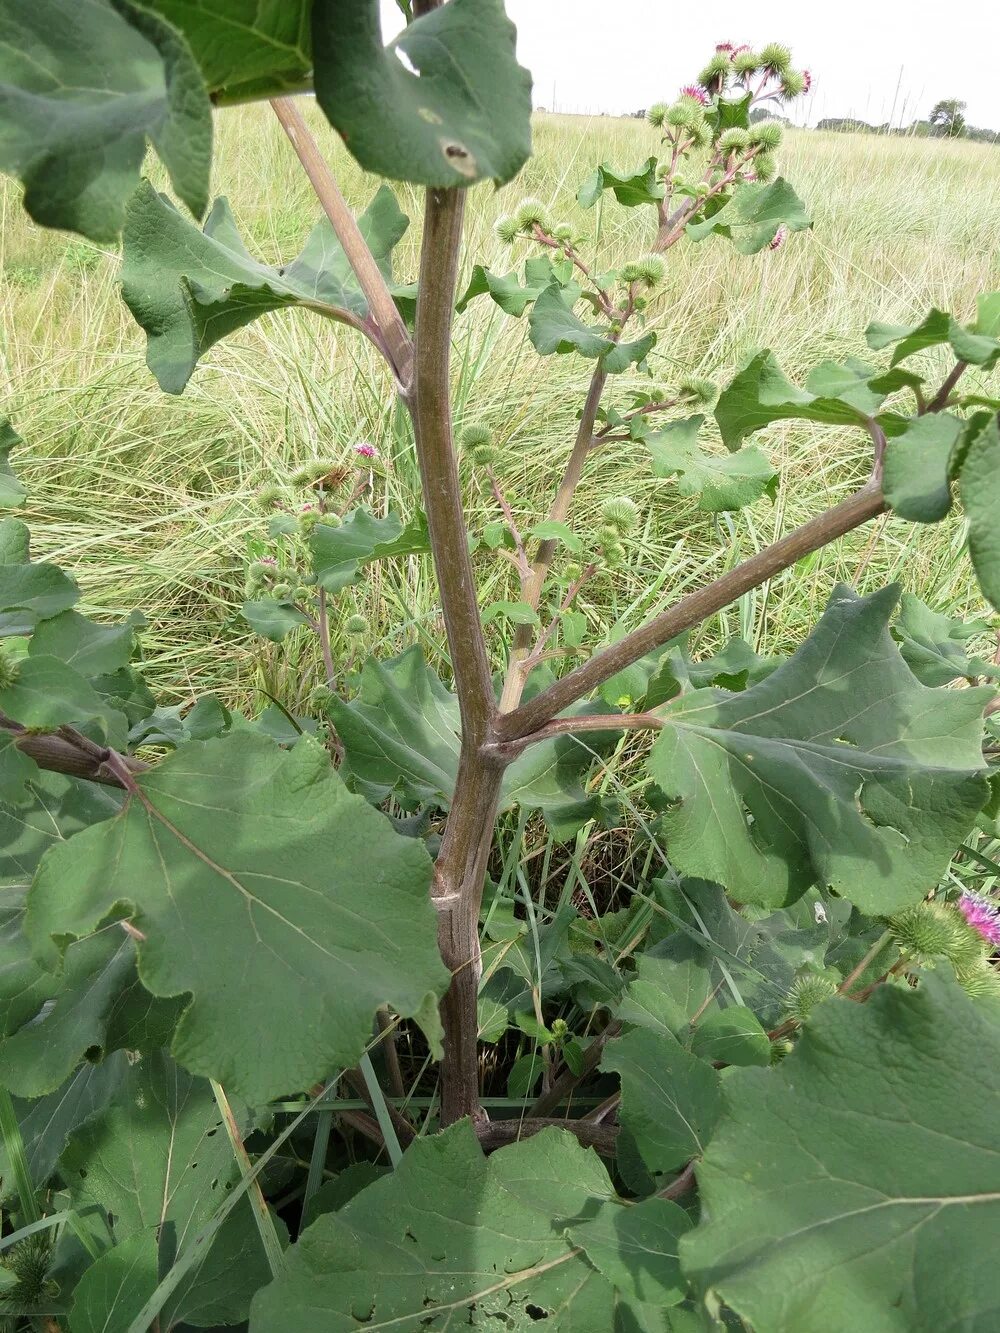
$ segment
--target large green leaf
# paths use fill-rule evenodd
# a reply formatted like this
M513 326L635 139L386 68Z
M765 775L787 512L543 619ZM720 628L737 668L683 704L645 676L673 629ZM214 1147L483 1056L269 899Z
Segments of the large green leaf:
M875 390L868 383L876 374L870 367L851 361L843 365L829 361L817 365L806 378L806 389L800 389L785 377L772 352L765 350L754 357L737 375L720 396L714 413L724 442L731 451L739 448L745 438L775 421L797 419L837 425L866 425L878 410L886 394Z
M269 311L297 306L334 318L364 321L368 304L328 220L318 222L298 257L279 269L254 260L242 241L227 201L217 198L201 231L145 181L129 204L123 240L122 292L125 302L148 337L147 363L165 392L181 393L201 356L219 340ZM383 185L357 222L384 274L391 278L391 251L409 225L389 187Z
M684 1297L686 1285L681 1277L678 1253L679 1238L691 1229L692 1219L675 1203L655 1196L629 1206L616 1201L604 1204L594 1219L572 1227L568 1233L571 1240L580 1246L594 1267L621 1292L639 1304L660 1308L678 1303Z
M1000 1133L995 1109L1000 1092L1000 1010L995 1001L971 1001L954 982L932 974L916 990L885 985L862 1007L842 999L818 1008L794 1051L776 1070L736 1071L726 1082L726 1112L698 1172L706 1221L680 1242L685 1273L730 1305L759 1333L940 1333L943 1329L988 1331L996 1326L1000 1289L994 1239L1000 1228Z
M311 72L310 0L143 0L145 7L159 12L184 34L206 82L216 101L236 100L250 90L258 97L269 96L300 83Z
M892 587L862 599L843 586L835 591L818 627L794 655L765 680L740 695L698 690L669 704L650 759L651 774L667 796L678 804L663 815L672 862L683 872L721 883L737 900L775 906L796 900L812 883L831 887L868 913L889 913L920 899L937 880L988 797L982 770L980 715L993 690L935 691L920 684L908 669L887 629L899 592Z
M603 162L580 187L577 194L577 200L583 208L592 208L604 190L612 190L618 202L627 207L633 207L645 204L657 204L664 198L665 186L657 177L658 158L654 155L642 163L631 173L626 175Z
M74 1333L100 1329L128 1329L125 1307L137 1314L166 1270L208 1221L239 1174L218 1106L207 1081L193 1078L163 1054L150 1054L128 1067L116 1102L72 1134L59 1165L74 1204L79 1208L95 1205L111 1220L116 1246L99 1260L76 1291L69 1325ZM213 1296L221 1296L225 1323L245 1318L252 1293L269 1275L248 1200L238 1203L227 1238L225 1227L207 1254L207 1267L173 1293L162 1320L168 1327L213 1303ZM239 1274L243 1291L212 1293L203 1289L210 1274L213 1282L231 1281L234 1267ZM213 1262L215 1246L221 1246L224 1263Z
M26 211L41 225L78 231L97 241L113 241L122 227L127 200L137 186L148 140L155 146L181 199L199 216L207 204L211 150L211 105L199 71L183 35L148 9L120 0L7 0L0 12L0 167L23 180Z
M9 460L9 456L12 450L23 445L23 440L13 428L9 419L0 420L0 507L11 508L24 506L26 498L26 490L19 480Z
M621 373L634 364L642 362L656 342L656 334L650 331L631 343L617 343L607 332L583 322L574 312L572 306L574 289L566 289L555 281L536 298L529 317L529 336L534 347L542 355L576 352L588 358L599 358L604 369L610 373Z
M71 609L41 623L34 632L29 643L29 655L55 657L88 678L112 674L127 666L134 648L136 626L144 623L142 616L130 616L126 621L112 625L97 624Z
M959 493L969 523L968 542L969 552L981 590L996 609L1000 610L1000 487L1000 419L995 415L983 414L973 425L962 451L959 473Z
M867 328L868 345L877 351L893 345L892 367L915 353L947 343L957 359L989 370L1000 358L1000 320L997 313L1000 308L1000 293L982 294L977 299L977 319L969 326L963 326L948 313L933 308L922 321L913 325L892 325L874 322Z
M530 154L531 78L515 59L514 28L505 15L502 0L455 0L414 20L388 47L383 47L378 0L313 0L314 81L318 103L364 169L384 176L436 187L463 186L489 177L501 184L514 176Z
M376 802L391 792L408 807L428 803L449 806L458 772L460 719L457 699L427 664L418 646L385 663L369 658L362 670L359 696L349 702L334 698L328 706L347 756L342 771L354 787ZM531 746L505 772L501 796L501 809L517 805L540 810L549 825L561 835L570 833L601 811L601 797L585 790L581 782L597 755L607 747L608 734L590 732L578 738L560 737Z
M654 477L677 477L677 491L682 496L699 496L699 509L709 512L723 512L739 509L766 494L774 498L779 475L764 454L752 446L721 457L704 452L698 445L697 438L705 419L701 414L674 422L644 437L643 443L651 452Z
M901 517L914 522L933 523L943 519L951 508L950 462L955 445L963 429L963 422L949 413L935 413L913 419L900 434L888 441L884 466L883 489L888 506Z
M744 254L756 254L773 240L782 227L794 233L812 227L812 221L803 204L787 181L781 178L765 185L742 185L723 206L700 221L688 223L686 230L691 240L700 241L711 235L721 235L731 240L735 249Z
M154 996L192 996L174 1035L173 1052L191 1070L217 1078L256 1104L282 1093L311 1086L335 1068L356 1063L369 1037L374 1009L389 1002L401 1013L433 1019L433 999L447 981L437 952L434 913L426 893L431 865L420 841L396 835L384 817L346 789L320 746L305 738L287 752L256 733L236 730L224 739L189 743L138 780L139 790L117 817L85 831L45 855L30 893L26 928L45 967L58 968L67 941L88 934L111 916L129 915L144 938L138 944L140 980Z
M983 619L965 622L934 611L913 594L903 593L899 612L894 628L902 656L921 683L933 687L945 686L963 677L1000 676L1000 666L968 655L967 644L971 637L992 633L991 626Z
M476 297L489 293L496 304L506 313L519 318L544 290L555 282L563 287L572 301L581 293L579 287L562 281L549 256L531 256L525 263L523 286L514 272L499 276L483 265L475 265L467 288L456 304L456 312L461 314Z
M394 1173L367 1187L337 1212L320 1216L289 1251L286 1273L256 1296L252 1310L253 1333L286 1333L290 1329L322 1328L325 1333L338 1333L359 1327L442 1330L460 1326L487 1329L532 1327L537 1319L555 1333L608 1333L613 1328L616 1299L612 1283L591 1267L564 1233L567 1227L591 1219L614 1193L600 1160L563 1131L551 1129L485 1158L468 1123L459 1123L439 1135L417 1140Z
M389 555L415 554L429 550L429 540L426 522L422 513L404 527L398 516L391 512L378 519L363 507L352 511L340 524L320 523L313 528L309 539L314 571L321 586L331 593L336 593L357 580L361 566Z
M39 769L28 781L28 800L0 804L0 879L15 879L25 884L30 881L44 853L90 825L107 819L118 811L120 793L113 788Z

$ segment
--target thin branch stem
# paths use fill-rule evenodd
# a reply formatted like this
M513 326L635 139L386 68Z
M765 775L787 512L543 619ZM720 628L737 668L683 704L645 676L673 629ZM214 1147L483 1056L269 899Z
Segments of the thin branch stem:
M528 560L525 543L514 515L513 510L502 489L492 467L487 467L486 472L493 495L503 515L507 527L515 546L515 555L514 562L520 574L522 586L530 575L530 564Z
M271 100L271 106L308 176L366 298L372 318L384 343L387 358L403 395L408 392L412 383L414 354L413 343L381 272L329 168L293 99L284 97Z
M574 670L516 710L500 716L497 722L497 738L504 742L533 734L567 707L640 658L720 610L808 554L823 547L880 514L886 507L880 486L869 482L861 490L740 564L704 588L687 595L676 604Z
M941 385L937 393L920 411L920 415L938 412L946 407L952 391L968 366L966 362L959 360Z
M517 757L527 746L538 743L559 735L593 731L632 730L660 730L665 725L662 719L651 713L612 713L608 714L587 714L569 718L558 718L548 723L537 731L514 741L497 743L490 749L509 760Z
M323 659L327 685L331 690L335 688L336 678L336 672L332 654L329 625L327 592L321 587L318 594L318 617L316 628L320 642Z
M583 587L596 572L597 567L596 563L589 563L569 586L561 602L558 610L550 619L549 623L537 638L535 643L522 665L522 670L526 677L542 661L545 654L546 645L550 642L559 624L560 616L570 609L573 602Z
M548 514L548 521L564 522L567 516L591 447L597 414L607 379L607 374L599 361L594 369L572 451ZM511 712L519 703L527 678L523 663L531 652L532 634L530 626L519 625L515 634L500 703L501 713ZM557 548L557 540L547 539L540 542L533 562L531 574L523 593L523 599L533 610L537 610L544 584Z

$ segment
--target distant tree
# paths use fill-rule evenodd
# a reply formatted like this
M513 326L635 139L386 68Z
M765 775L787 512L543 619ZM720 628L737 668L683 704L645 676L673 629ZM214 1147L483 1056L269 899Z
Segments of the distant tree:
M931 125L935 127L939 134L946 137L962 137L966 131L966 123L964 115L967 104L963 101L952 98L939 100L932 110L929 118Z

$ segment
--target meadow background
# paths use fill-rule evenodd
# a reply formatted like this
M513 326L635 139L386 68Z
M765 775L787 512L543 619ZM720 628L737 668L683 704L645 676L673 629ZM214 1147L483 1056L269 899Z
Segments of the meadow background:
M373 441L385 465L372 500L408 513L420 494L412 446L387 375L365 340L305 312L271 314L210 351L182 397L164 396L144 365L144 338L118 297L116 252L33 227L20 207L17 187L7 180L1 192L0 321L4 407L27 442L15 462L30 488L28 512L36 556L51 556L79 577L86 611L105 616L141 609L151 620L143 639L147 678L175 703L215 689L225 702L258 712L271 693L294 705L319 681L319 657L308 633L275 648L254 637L239 617L248 553L259 553L266 526L255 494L311 459L350 459L359 440ZM770 346L793 378L824 357L866 354L863 331L870 320L911 321L937 303L969 319L977 293L1000 286L1000 151L968 142L791 131L780 153L780 167L810 208L816 225L775 252L746 258L716 239L670 251L667 282L650 318L660 337L652 361L657 382L692 372L724 383L750 353ZM624 567L589 584L583 603L596 641L615 624L625 628L848 493L868 472L870 443L861 432L788 423L757 437L782 471L779 495L732 516L709 517L650 475L639 448L611 445L595 454L572 515L582 532L608 493L633 495L642 511L643 527ZM542 516L567 454L591 365L575 357L540 359L527 341L527 322L510 319L483 297L456 324L454 367L457 423L486 422L504 444L503 481L523 521ZM866 591L897 578L942 612L980 611L955 520L929 532L888 519L862 530L751 594L701 632L703 647L739 631L762 651L793 647L813 623L834 583L843 579ZM611 199L587 214L575 202L576 187L600 160L628 168L656 149L657 133L641 121L541 114L535 118L535 156L515 182L498 192L480 185L469 196L463 278L478 260L504 272L530 252L524 246L510 254L492 234L495 218L530 193L590 235L599 269L641 254L653 236L652 209L624 210ZM250 247L268 263L291 259L319 214L310 188L268 108L258 105L219 114L214 191L228 196ZM385 657L418 640L438 659L444 642L433 580L423 558L379 565L341 601L333 626L336 653L342 619L357 609L370 619L368 649ZM361 209L375 190L311 105L309 118L351 204ZM397 194L414 223L394 257L399 279L415 277L421 212L417 191L402 185ZM509 595L507 564L486 557L481 566L484 601ZM496 516L492 499L469 475L465 501L473 528ZM606 403L621 402L642 376L616 376Z

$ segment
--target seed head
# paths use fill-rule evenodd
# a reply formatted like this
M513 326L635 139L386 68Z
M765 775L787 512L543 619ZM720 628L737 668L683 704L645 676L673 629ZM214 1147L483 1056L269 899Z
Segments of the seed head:
M753 163L755 180L759 183L768 183L774 178L777 168L774 155L762 152L754 158Z
M718 146L724 153L742 152L749 146L752 140L749 131L737 127L733 127L724 131L719 137Z
M551 229L548 211L545 205L536 198L530 197L520 201L515 216L520 232L530 232L536 226L547 232Z
M649 289L655 288L663 279L665 272L665 263L661 256L654 254L650 254L638 260L626 263L620 271L620 279L624 284L641 283Z
M799 1022L806 1021L814 1009L821 1003L830 998L836 993L838 983L831 977L822 973L808 973L799 977L794 981L785 998L785 1015Z
M283 489L279 485L271 483L262 487L257 496L258 505L264 512L268 512L281 502L284 497Z
M661 127L667 114L667 105L661 102L655 104L648 109L647 114L647 119L650 125L657 128Z
M494 227L496 234L502 243L509 245L513 243L520 234L521 229L516 218L510 214L502 216L496 220Z
M733 53L732 62L735 72L742 77L753 76L761 66L761 58L747 46Z
M686 98L691 100L703 107L709 103L709 95L705 88L698 84L691 84L683 86L680 92L681 98Z
M781 94L787 100L791 100L803 94L811 82L811 78L803 72L789 69L781 76Z
M981 954L981 946L960 914L943 902L930 901L920 903L890 918L889 925L899 948L918 965L932 965L935 961L945 958L960 966L967 965L974 960L976 953L970 946L970 934L977 950Z
M347 617L344 623L344 632L349 635L354 636L360 636L368 633L369 625L367 619L361 614L356 613Z
M780 146L783 136L783 128L779 121L763 121L753 126L747 134L748 143L753 146L758 146L767 151L773 151Z
M775 76L783 75L790 69L792 54L789 48L779 43L769 43L763 47L759 54L760 65Z
M1000 998L1000 975L989 962L982 958L976 963L966 967L956 967L956 977L962 987L973 998L987 997Z
M602 531L609 530L615 534L614 541L617 536L634 530L638 523L639 513L638 507L630 497L620 496L607 498L601 506L601 516L603 523Z
M694 399L701 404L710 405L715 401L718 391L716 385L709 379L697 377L687 377L681 381L679 388L681 393L686 396Z

